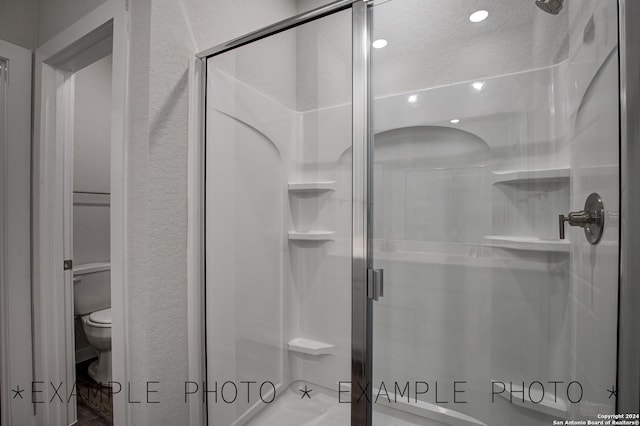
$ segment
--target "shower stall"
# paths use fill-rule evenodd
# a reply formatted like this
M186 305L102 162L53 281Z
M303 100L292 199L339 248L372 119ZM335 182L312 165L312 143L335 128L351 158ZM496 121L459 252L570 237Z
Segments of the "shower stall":
M616 412L619 333L621 163L619 5L617 0L401 0L371 1L339 0L200 53L206 67L204 161L204 217L207 415L209 425L440 425L465 426L550 425L555 420L601 419Z

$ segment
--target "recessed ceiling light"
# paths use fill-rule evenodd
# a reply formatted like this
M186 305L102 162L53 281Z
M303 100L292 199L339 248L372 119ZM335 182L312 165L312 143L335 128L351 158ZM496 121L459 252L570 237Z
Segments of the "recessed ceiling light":
M481 81L477 81L472 83L472 87L477 91L481 91L483 88L485 83Z
M377 49L380 49L386 47L388 43L387 40L383 39L378 39L374 41L373 40L372 46Z
M460 119L452 119L451 118L450 123L455 124L459 123L460 121Z
M479 10L474 12L469 16L469 20L472 22L477 23L483 21L487 18L489 14L487 10Z
M407 100L410 103L416 103L418 99L418 96L414 94L415 95L410 95Z

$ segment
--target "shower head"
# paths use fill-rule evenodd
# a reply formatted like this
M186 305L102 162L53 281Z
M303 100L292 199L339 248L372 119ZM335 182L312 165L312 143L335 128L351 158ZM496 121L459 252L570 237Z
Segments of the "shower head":
M562 9L564 0L536 0L535 3L539 8L548 13L554 15L558 15Z

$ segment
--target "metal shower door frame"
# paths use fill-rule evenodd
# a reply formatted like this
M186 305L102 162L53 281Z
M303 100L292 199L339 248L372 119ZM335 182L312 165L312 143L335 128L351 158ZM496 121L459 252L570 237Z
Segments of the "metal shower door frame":
M640 113L640 54L640 27L636 24L640 18L640 2L633 0L618 0L619 61L620 143L620 179L619 183L620 197L619 275L618 328L617 385L616 413L638 413L640 409L640 312L638 308L640 304L640 267L637 262L640 251L640 228L634 219L640 212L640 124L637 119Z
M372 311L373 300L368 297L367 288L368 271L372 266L373 206L373 147L371 73L372 3L365 1L361 1L353 4L353 56L352 73L353 77L352 122L353 137L352 142L352 204L352 315L351 422L352 426L370 426L372 422L372 379L373 375L372 362L372 334L373 330Z

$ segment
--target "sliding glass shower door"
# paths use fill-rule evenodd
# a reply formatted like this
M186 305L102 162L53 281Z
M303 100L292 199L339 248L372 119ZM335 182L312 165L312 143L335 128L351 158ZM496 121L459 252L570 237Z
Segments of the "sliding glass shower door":
M350 406L339 402L338 383L351 378L351 298L352 88L351 12L350 8L208 58L207 63L206 133L206 328L208 421L210 425L254 424L259 425L350 424Z
M473 1L393 0L373 5L372 59L374 156L373 163L373 266L384 273L384 294L373 306L373 424L416 425L550 425L555 420L597 418L615 411L618 257L619 172L617 2L613 0L576 2L520 0Z

